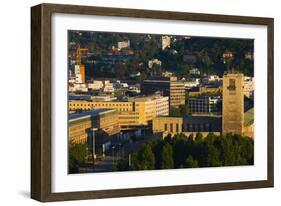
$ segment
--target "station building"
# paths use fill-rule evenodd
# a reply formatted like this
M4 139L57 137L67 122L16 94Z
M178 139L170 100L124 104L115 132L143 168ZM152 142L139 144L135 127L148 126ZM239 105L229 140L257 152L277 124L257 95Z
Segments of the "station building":
M116 110L112 109L97 109L94 110L78 113L69 114L69 118L68 122L69 126L68 128L69 135L68 135L70 143L87 143L93 132L93 131L99 134L104 134L98 137L110 137L120 133L120 128L118 122L118 115ZM97 141L103 142L105 139L98 139L97 137Z
M121 130L130 130L140 128L151 125L152 119L158 116L169 116L169 97L165 97L157 95L153 95L155 96L139 97L130 98L126 101L109 101L105 102L89 101L69 101L69 111L82 110L105 109L113 109L117 111L118 117L118 122L120 126Z

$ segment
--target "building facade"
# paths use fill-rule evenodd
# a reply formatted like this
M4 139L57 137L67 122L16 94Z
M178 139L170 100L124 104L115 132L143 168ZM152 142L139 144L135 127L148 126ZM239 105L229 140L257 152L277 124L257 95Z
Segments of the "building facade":
M228 72L224 74L223 79L223 101L222 124L222 131L224 134L229 133L243 134L244 130L244 96L243 89L244 79L244 75L240 73L232 72Z
M188 137L188 136L192 134L192 135L196 136L197 133L200 133L205 137L211 132L218 136L220 136L221 132L221 117L219 116L210 117L210 116L205 117L199 116L189 116L188 118L176 117L157 117L153 119L153 133L162 133L162 137L164 137L170 134L172 138L174 135L182 133L183 134Z
M121 41L117 43L118 50L124 49L125 48L129 48L130 46L130 41L128 40L126 41Z
M188 99L189 112L192 113L216 113L221 112L220 106L221 102L221 98L219 97L199 96L201 97L192 97Z
M75 71L74 69L75 73L75 77L76 83L85 83L85 65L83 64L79 64L81 65L75 65Z
M107 136L112 136L117 134L120 132L120 128L118 122L118 116L116 110L104 109L96 109L98 110L93 110L79 113L69 114L69 142L72 143L77 144L79 143L84 144L88 142L88 137L90 137L92 133L93 128L94 129L99 133L103 133ZM102 141L102 139L98 139L100 137L97 137L97 142L98 141Z
M170 82L170 77L151 77L148 79L144 80L141 84L141 93L146 95L150 95L156 92L160 92L163 96L169 96Z
M177 81L177 79L172 79L171 77L170 84L170 96L169 94L170 100L170 107L174 107L177 108L182 105L185 105L186 96L185 91L185 87L184 82L180 81Z
M108 101L104 102L90 101L69 101L69 108L71 111L80 110L89 110L106 108L109 109L115 109L118 114L118 121L120 126L122 130L127 130L139 128L151 124L153 118L157 116L165 116L169 115L169 98L157 95L156 96L131 98L126 101Z
M162 132L166 132L172 134L172 135L182 133L183 131L183 118L179 117L157 117L153 119L153 132L155 133Z
M189 96L196 97L196 96L200 96L207 93L211 94L216 95L220 94L222 91L222 87L220 86L196 86L198 87L194 87L190 89L189 90Z
M244 95L249 98L253 98L254 92L254 78L252 77L245 77L244 80Z
M154 77L144 81L141 85L141 89L142 93L148 95L148 94L152 94L156 92L160 92L163 96L168 96L169 98L169 106L172 107L178 107L185 104L186 96L185 85L183 81L178 81L176 77Z
M166 97L161 97L155 98L156 106L156 116L168 116L169 114L169 97L165 96Z
M171 37L167 36L162 36L162 50L166 50L165 49L170 47L171 41Z
M183 129L186 132L198 132L202 133L203 132L207 133L210 132L217 133L221 133L222 129L222 117L219 115L211 115L213 116L207 115L209 116L204 115L202 115L197 116L188 116L184 118Z

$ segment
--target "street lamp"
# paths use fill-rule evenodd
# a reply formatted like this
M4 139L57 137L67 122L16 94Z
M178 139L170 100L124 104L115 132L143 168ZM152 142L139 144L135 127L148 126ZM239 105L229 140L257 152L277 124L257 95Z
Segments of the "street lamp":
M92 148L92 159L94 165L95 163L96 156L95 151L95 132L99 129L97 128L93 128L91 129L92 135L91 134L92 138L92 146L91 144Z

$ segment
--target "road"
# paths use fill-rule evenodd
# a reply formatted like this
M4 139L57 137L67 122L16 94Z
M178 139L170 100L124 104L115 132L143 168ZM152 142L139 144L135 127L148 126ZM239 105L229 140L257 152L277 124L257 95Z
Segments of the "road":
M149 136L149 137L143 140L137 141L132 143L128 143L124 145L116 151L116 150L105 156L103 160L99 161L97 161L94 165L93 163L89 163L82 165L79 169L79 170L81 173L100 172L112 172L114 163L123 158L126 158L132 151L140 149L142 145L148 142L154 138L157 138L154 136Z

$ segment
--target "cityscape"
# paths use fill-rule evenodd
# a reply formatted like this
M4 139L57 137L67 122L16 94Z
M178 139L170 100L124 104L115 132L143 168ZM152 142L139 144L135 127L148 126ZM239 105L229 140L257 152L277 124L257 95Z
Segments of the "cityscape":
M254 165L254 39L244 39L204 37L161 34L142 34L68 30L68 174L83 173L170 169Z

